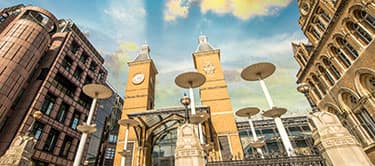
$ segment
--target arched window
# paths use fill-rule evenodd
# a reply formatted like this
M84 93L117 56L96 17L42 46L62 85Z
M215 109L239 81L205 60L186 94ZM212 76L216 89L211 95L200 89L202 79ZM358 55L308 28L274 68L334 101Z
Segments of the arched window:
M356 97L350 93L346 92L344 92L343 94L342 92L342 97L343 101L349 108L353 110L357 105L359 102L360 101L356 98L358 97Z
M336 39L339 44L343 46L344 46L345 50L350 54L353 60L355 60L359 55L358 53L351 44L347 42L347 40L340 37L337 37Z
M301 51L303 50L299 50L298 53L298 55L302 58L304 63L305 63L306 65L307 61L305 54Z
M315 38L315 39L320 40L321 37L319 32L313 27L311 27L309 31L311 32L309 33L312 33Z
M333 54L337 55L341 63L344 64L344 65L347 69L351 64L350 60L349 60L345 54L341 51L342 50L335 47L331 47L331 50Z
M304 62L299 54L296 55L298 56L296 56L298 60L299 61L300 61L302 65L306 65L306 63Z
M323 61L324 64L333 75L336 80L340 78L341 76L339 72L335 66L326 58L324 58Z
M327 89L325 85L326 84L323 84L321 80L314 74L312 74L312 78L315 83L316 83L318 88L319 88L320 92L324 93L322 94L325 95L326 95L326 89Z
M357 19L362 20L363 20L369 25L373 28L375 28L375 18L367 12L363 10L355 10L354 13L354 15Z
M367 44L372 40L372 37L371 36L366 30L356 23L350 21L346 24L348 28L349 29L355 33L354 35L358 37L360 38L358 39L360 39Z
M371 74L367 73L363 74L361 74L359 78L360 80L360 82L363 88L364 87L369 93L370 91L370 93L375 91L375 76Z
M313 84L309 79L308 83L314 93L318 98L319 100L322 99L322 96L316 87L315 84Z
M319 71L323 74L324 78L329 82L331 86L334 85L335 81L325 68L321 67L323 66L318 66Z
M314 23L318 26L316 27L320 27L319 28L323 33L326 29L326 25L319 19L319 16L316 16L314 19L313 23Z
M374 120L365 108L362 108L357 112L355 114L357 118L361 124L360 124L367 132L372 138L375 138L375 122Z
M321 15L323 19L327 22L329 22L331 18L330 17L327 13L327 12L320 8L319 7L318 14L320 14Z

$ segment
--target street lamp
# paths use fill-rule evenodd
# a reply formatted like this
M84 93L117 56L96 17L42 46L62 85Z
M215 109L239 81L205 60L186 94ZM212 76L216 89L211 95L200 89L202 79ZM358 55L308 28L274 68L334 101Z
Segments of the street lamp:
M93 99L87 120L83 125L79 125L77 128L82 134L76 154L74 161L73 166L79 166L81 162L81 159L83 154L84 146L85 146L88 135L88 134L92 133L96 131L96 126L95 124L91 124L91 121L93 117L97 99L104 99L108 98L112 96L112 91L106 86L98 84L88 84L83 87L83 91L85 94Z
M183 106L184 104L185 112L185 123L190 123L189 113L188 108L187 108L191 101L190 99L186 94L185 92L184 95L180 100L180 102Z
M42 118L43 114L41 111L35 111L32 116L33 116L33 120L32 123L28 129L26 133L26 136L33 136L32 133L33 128L36 120L38 120Z
M310 87L307 83L300 83L299 85L298 83L297 91L299 91L299 92L304 94L308 101L311 107L313 112L315 112L319 111L319 109L315 103L314 103L309 95Z

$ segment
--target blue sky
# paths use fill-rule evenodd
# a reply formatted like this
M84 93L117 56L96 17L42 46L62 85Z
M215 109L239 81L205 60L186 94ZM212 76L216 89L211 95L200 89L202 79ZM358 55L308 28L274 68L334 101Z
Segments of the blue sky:
M159 71L156 88L156 107L163 107L175 105L179 105L179 99L185 91L174 85L174 77L182 72L194 69L192 54L197 46L197 38L201 32L208 36L209 41L212 46L221 50L221 59L234 111L247 106L256 106L262 109L267 109L267 104L259 85L257 82L246 82L241 79L239 74L243 68L251 64L264 61L274 63L277 67L277 71L269 78L265 80L276 105L288 108L288 115L301 115L307 113L308 105L303 96L296 91L295 76L299 67L293 58L291 42L306 41L297 23L299 15L296 1L288 0L188 0L67 0L60 1L48 0L30 0L26 1L12 0L1 0L0 8L6 7L20 3L36 5L45 8L53 13L60 19L71 19L80 27L82 31L88 34L89 39L105 59L105 65L109 72L109 81L116 89L120 95L124 95L127 77L127 62L135 57L140 45L147 41L151 48L151 56Z

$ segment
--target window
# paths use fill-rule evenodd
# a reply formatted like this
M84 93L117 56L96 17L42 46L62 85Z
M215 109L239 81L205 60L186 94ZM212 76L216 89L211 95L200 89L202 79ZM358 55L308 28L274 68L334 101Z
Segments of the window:
M74 54L78 51L80 47L78 43L77 42L73 40L71 46L70 47L70 51Z
M77 111L75 111L73 115L72 120L70 126L72 129L77 129L78 123L79 125L80 116L81 114Z
M54 86L61 91L61 92L70 97L73 97L74 93L76 89L76 86L72 83L66 78L61 74L59 73L57 73L53 81L52 80L52 85Z
M104 78L104 73L101 69L98 74L98 80L103 80Z
M83 52L81 56L80 57L80 61L84 64L87 62L88 56L86 52Z
M70 71L73 61L71 58L66 55L63 60L61 64L61 65L66 71Z
M329 70L333 75L334 76L336 80L340 78L341 76L336 67L326 58L325 59L324 57L323 62Z
M66 158L67 157L73 141L73 138L67 135L66 135L64 139L60 153L60 157L61 156Z
M325 21L328 22L329 22L331 18L330 17L324 10L320 9L320 14Z
M65 103L62 103L58 111L56 118L56 120L60 122L61 123L65 122L64 121L69 108L69 105Z
M117 139L117 135L109 134L108 141L110 143L116 143Z
M93 82L93 79L87 75L86 76L84 84L86 84L84 85L89 84Z
M51 112L54 106L56 99L56 97L52 95L49 92L46 96L41 108L41 112L42 112L47 115L49 115Z
M316 18L316 23L321 30L322 31L324 32L326 29L326 27L325 26L319 18Z
M89 68L90 71L95 72L97 65L94 61L92 61Z
M81 68L77 67L73 75L77 80L80 80L81 79L81 75L83 72L83 70Z
M331 73L328 73L326 69L321 66L318 67L318 68L321 73L322 73L324 77L330 84L330 85L334 85L335 81L330 74Z
M320 39L320 35L318 31L314 28L313 27L311 31L315 38L318 40Z
M372 39L372 38L370 34L364 29L356 23L350 22L348 22L347 25L349 29L355 31L355 35L359 36L359 38L365 42L367 45Z
M374 120L365 108L362 108L359 112L355 114L357 118L370 136L373 138L375 138L375 122Z
M375 28L375 18L371 15L366 12L367 11L361 10L357 10L353 12L355 13L354 14L357 19L361 19L363 20L372 27Z
M316 84L317 84L318 89L319 87L320 92L322 92L324 96L326 94L326 90L327 88L326 87L318 77L314 74L313 73L312 78L315 83Z
M313 89L312 90L314 93L318 98L319 99L323 98L322 97L322 96L314 84L310 81L308 81L309 86Z
M105 155L105 159L114 159L115 149L113 148L106 148Z
M354 49L352 45L347 42L348 41L340 37L338 39L337 37L337 42L345 48L347 52L349 52L352 58L352 59L356 59L359 55L357 51Z
M345 54L339 49L335 47L332 47L331 49L333 53L337 55L341 63L344 64L344 65L347 69L351 64L350 60L349 60Z
M45 142L43 149L44 151L51 152L53 151L57 141L59 134L59 132L57 130L53 129L51 129Z
M35 139L39 140L39 139L41 136L44 126L45 125L38 121L35 121L33 127L32 126L32 130L31 132Z
M90 108L92 100L92 98L86 95L82 92L81 93L79 97L78 102L78 103L85 108L88 109Z

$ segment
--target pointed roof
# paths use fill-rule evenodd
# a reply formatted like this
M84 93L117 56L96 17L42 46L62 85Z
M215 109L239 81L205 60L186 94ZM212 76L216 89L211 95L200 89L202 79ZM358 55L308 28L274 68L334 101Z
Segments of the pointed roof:
M142 46L140 51L136 57L134 61L141 61L151 59L150 56L150 49L149 45L145 42Z
M201 52L214 50L214 49L208 42L208 37L202 34L201 34L198 39L198 46L195 52Z

